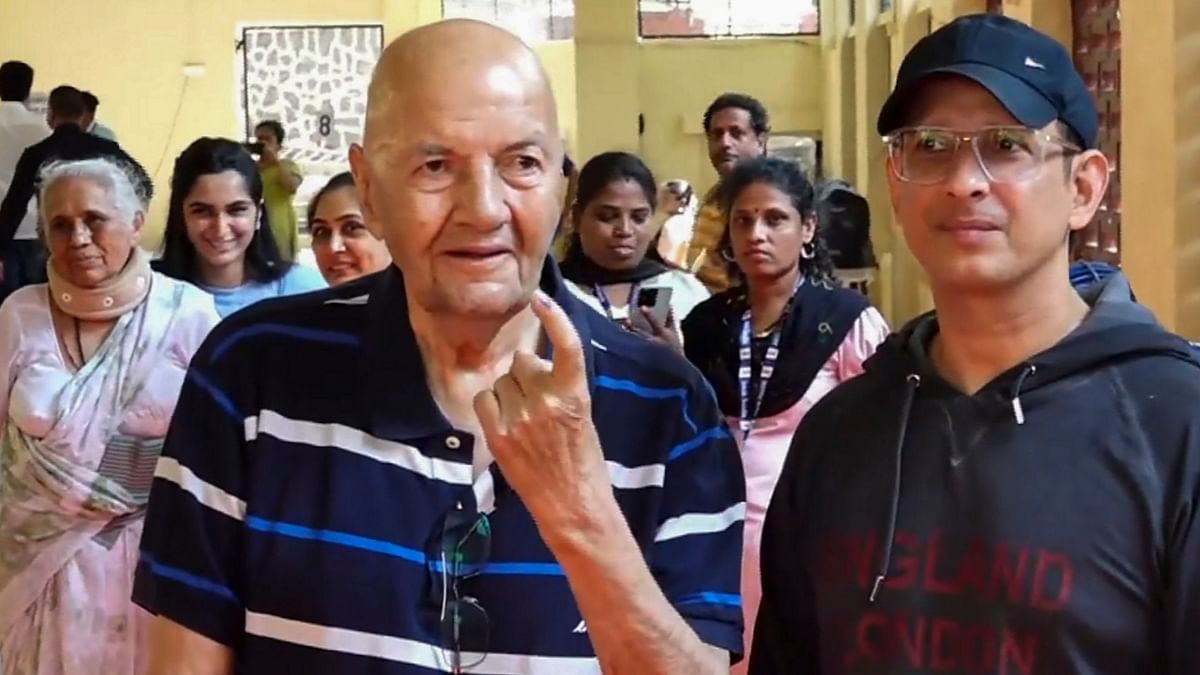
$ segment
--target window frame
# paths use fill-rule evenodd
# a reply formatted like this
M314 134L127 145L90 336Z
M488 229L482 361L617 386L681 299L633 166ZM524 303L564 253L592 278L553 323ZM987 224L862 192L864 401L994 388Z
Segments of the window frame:
M575 34L574 26L575 8L575 0L538 0L538 5L544 4L546 8L546 13L538 18L546 23L546 36L530 42L536 43L574 40ZM441 17L446 18L469 18L493 24L515 33L517 33L500 21L501 11L500 4L502 0L458 0L457 4L476 6L491 5L491 18L482 18L477 16L465 17L447 15L447 6L448 0L441 0ZM554 35L555 17L561 17L553 12L559 5L570 5L571 28L565 35Z
M791 32L759 33L737 33L731 32L695 34L653 34L649 35L645 34L642 4L643 0L637 0L638 30L639 40L695 40L699 39L736 40L749 38L780 39L808 38L820 36L821 3L817 0L811 0L817 20L815 29L810 32L799 31ZM726 15L731 25L733 16L732 9L733 3L738 0L726 0L728 11ZM677 9L680 2L687 2L690 6L690 0L675 0ZM665 2L671 0L659 0Z

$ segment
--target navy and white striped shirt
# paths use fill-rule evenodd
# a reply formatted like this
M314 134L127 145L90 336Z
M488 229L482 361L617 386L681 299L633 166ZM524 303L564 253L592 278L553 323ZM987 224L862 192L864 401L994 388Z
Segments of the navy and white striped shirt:
M494 466L473 482L472 434L451 428L428 391L423 364L409 323L402 278L395 269L327 291L263 302L222 322L194 358L155 474L133 598L141 607L233 648L242 674L412 675L448 671L436 601L431 596L431 542L444 517L458 502L491 513L492 554L481 575L463 582L491 617L486 659L468 672L519 675L599 674L599 665L563 571L543 542L528 512ZM585 345L594 417L620 506L664 595L705 642L737 655L743 651L739 583L745 488L739 453L705 381L682 357L618 328L571 297L553 263L547 263L541 286L565 308Z

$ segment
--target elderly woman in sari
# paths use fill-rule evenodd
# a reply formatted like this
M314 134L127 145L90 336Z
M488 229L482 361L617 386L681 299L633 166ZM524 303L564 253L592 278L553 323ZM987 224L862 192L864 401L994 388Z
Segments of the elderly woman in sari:
M43 171L40 196L41 223L48 253L48 283L25 287L11 295L0 308L0 422L4 427L0 458L0 671L4 675L145 674L145 614L129 601L145 504L156 462L191 356L218 319L212 298L194 286L151 272L148 255L138 246L146 209L125 168L106 158L52 164Z

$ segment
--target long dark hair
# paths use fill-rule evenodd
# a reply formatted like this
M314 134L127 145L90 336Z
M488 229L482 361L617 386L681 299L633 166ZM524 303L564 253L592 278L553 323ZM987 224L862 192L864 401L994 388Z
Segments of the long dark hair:
M332 177L311 199L308 205L306 214L307 218L306 221L311 229L320 201L329 193L335 190L348 187L354 188L353 175L347 171L338 174Z
M822 225L815 216L816 195L814 186L795 163L779 158L764 156L737 164L731 173L722 180L718 189L719 200L726 218L726 222L719 246L722 255L732 253L730 226L733 207L738 197L748 186L762 184L771 186L788 196L792 204L803 220L814 223L815 229L812 241L813 257L799 259L801 272L809 282L833 287L840 286L824 236ZM744 282L744 276L736 264L726 259L726 264L730 277Z
M657 184L650 168L637 156L626 152L611 151L599 154L590 159L579 172L575 200L572 210L574 226L568 246L568 251L581 246L579 230L584 210L610 184L621 181L631 181L641 188L653 214L656 208L657 196ZM665 263L657 250L657 233L647 249L646 257Z
M195 283L199 282L196 249L188 236L182 204L200 177L234 170L243 178L251 198L257 205L260 221L245 252L244 264L247 278L263 282L275 281L287 273L292 265L282 259L270 228L268 217L263 201L263 183L255 160L241 145L229 139L202 137L187 147L175 161L171 182L171 188L162 256L156 268L161 272L178 279Z

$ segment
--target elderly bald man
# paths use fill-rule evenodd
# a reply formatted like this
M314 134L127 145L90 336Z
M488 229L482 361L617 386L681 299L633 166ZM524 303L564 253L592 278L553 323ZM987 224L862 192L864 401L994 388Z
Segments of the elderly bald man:
M520 675L725 673L742 648L738 576L745 494L739 456L708 387L675 353L620 330L574 300L547 253L561 209L563 148L553 97L537 58L513 36L484 24L452 20L412 31L388 47L373 77L364 143L350 157L369 227L388 244L396 265L383 273L327 291L258 305L223 322L193 361L153 485L134 600L157 616L151 636L152 673L193 675L486 673Z

